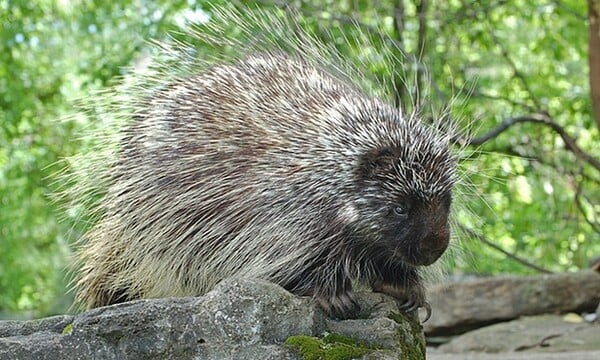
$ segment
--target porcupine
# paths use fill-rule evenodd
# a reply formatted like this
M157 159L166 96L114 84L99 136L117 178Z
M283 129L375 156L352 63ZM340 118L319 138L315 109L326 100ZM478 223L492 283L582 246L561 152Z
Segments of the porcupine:
M312 296L330 316L342 318L355 316L360 309L351 290L355 282L398 298L406 312L426 305L420 268L436 261L448 247L450 236L448 220L456 177L456 158L449 144L450 134L420 121L417 111L409 114L360 88L336 66L331 66L311 47L305 48L307 34L286 50L269 42L255 43L234 57L213 61L200 60L183 44L161 48L164 53L180 62L176 76L166 61L153 65L154 75L139 75L137 88L124 94L128 114L115 116L130 118L111 139L117 146L104 171L92 168L92 177L107 182L107 189L95 212L99 221L85 235L78 256L82 266L77 282L77 301L90 308L141 298L202 295L228 277L255 277L275 282L295 294Z

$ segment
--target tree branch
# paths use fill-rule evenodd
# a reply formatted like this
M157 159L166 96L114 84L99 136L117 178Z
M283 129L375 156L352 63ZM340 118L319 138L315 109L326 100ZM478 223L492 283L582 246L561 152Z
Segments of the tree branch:
M515 255L505 250L499 246L495 244L489 240L483 235L459 223L459 228L471 237L496 250L502 253L508 257L528 267L536 270L542 273L550 274L554 272L534 264Z
M459 137L454 139L457 143L463 145L478 146L499 135L515 124L528 122L542 125L550 128L561 137L567 149L573 153L577 158L589 164L600 172L600 161L582 150L576 143L575 139L567 133L565 129L554 121L552 119L548 114L542 113L535 114L506 118L501 124L486 134L478 137L470 138Z

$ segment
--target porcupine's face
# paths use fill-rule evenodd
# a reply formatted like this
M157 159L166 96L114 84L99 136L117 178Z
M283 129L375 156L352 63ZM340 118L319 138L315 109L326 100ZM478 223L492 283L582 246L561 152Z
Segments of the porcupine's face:
M364 242L363 246L375 255L390 259L396 259L415 266L428 265L436 261L448 247L450 236L448 220L451 202L451 190L453 183L454 164L448 150L432 150L428 147L407 149L392 147L378 150L366 155L362 162L358 189L362 200L355 205L360 218L357 222L360 241ZM418 152L419 156L407 156L407 151Z

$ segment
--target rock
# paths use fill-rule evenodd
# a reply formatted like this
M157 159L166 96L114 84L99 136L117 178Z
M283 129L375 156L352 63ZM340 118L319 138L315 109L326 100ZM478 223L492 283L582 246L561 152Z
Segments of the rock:
M2 338L20 335L29 335L36 332L46 331L51 332L56 332L60 333L66 326L73 322L74 317L69 315L61 315L30 321L0 321L0 338Z
M600 359L600 351L586 351L582 352L578 351L568 351L570 352L550 353L520 353L522 352L514 353L485 354L479 353L447 354L439 354L435 353L426 355L428 360L566 360L596 360Z
M457 283L449 283L432 287L428 292L428 298L433 311L431 319L423 325L428 336L439 336L464 333L466 331L502 321L512 320L521 316L554 313L593 311L600 301L600 273L590 270L577 272L523 277L511 276L485 278Z
M396 308L394 300L384 295L366 293L358 296L364 308L370 310L366 319L339 321L328 320L309 298L296 297L277 285L259 280L240 279L224 281L212 291L201 297L140 300L95 309L73 316L65 315L30 321L0 321L0 359L220 359L299 359L298 350L283 343L289 339L301 336L318 344L324 334L329 341L322 351L335 347L342 349L359 348L365 359L378 359L399 358L401 353L412 359L424 359L424 346L422 329L416 320L391 313ZM356 335L358 340L347 340Z
M389 316L391 313L398 312L396 302L393 298L379 293L365 293L358 294L357 298L363 311L359 319L350 319L342 321L327 320L327 328L329 332L342 334L348 336L371 346L387 349L393 349L398 345L397 333L399 324Z
M325 318L321 311L312 305L309 298L303 298L295 296L277 285L268 282L240 280L221 283L215 290L210 292L199 301L201 305L199 313L194 316L200 328L203 329L205 341L209 342L225 340L230 343L244 346L256 344L270 344L281 343L291 335L310 335L323 331Z
M517 320L488 326L457 337L448 343L439 347L437 351L443 353L467 353L471 352L490 353L531 352L600 351L600 324L590 324L583 321L574 321L567 317L552 315L543 315L522 318Z

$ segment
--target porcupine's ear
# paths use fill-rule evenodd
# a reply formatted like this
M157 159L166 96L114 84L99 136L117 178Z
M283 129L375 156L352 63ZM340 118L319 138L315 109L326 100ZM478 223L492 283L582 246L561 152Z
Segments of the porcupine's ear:
M367 152L362 158L360 162L360 171L359 178L363 180L374 179L378 178L379 175L388 174L392 171L395 163L397 162L398 154L390 148L384 148L382 149L378 149Z

